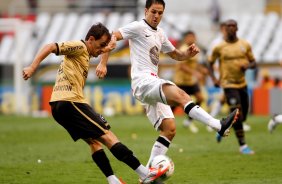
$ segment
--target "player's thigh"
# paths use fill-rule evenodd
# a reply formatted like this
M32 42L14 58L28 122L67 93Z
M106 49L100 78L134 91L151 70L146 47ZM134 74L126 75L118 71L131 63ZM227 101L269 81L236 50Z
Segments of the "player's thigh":
M80 138L85 139L91 138L95 139L103 135L111 128L103 116L97 113L87 104L83 103L79 103L64 101L60 101L58 102L51 103L52 111L53 116L56 121L64 127L75 141Z
M241 98L239 90L234 88L228 88L224 89L224 91L227 103L228 104L230 109L232 110L236 108L241 108Z
M191 101L191 97L183 90L177 86L176 85L164 84L163 83L162 88L166 98L167 104L172 105L181 105L182 107L189 101Z

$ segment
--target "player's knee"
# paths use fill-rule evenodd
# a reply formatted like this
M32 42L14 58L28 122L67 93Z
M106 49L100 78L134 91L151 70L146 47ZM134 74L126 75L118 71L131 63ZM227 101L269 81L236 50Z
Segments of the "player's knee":
M122 161L124 161L132 155L133 155L133 152L126 147L126 146L119 142L120 143L117 143L110 148L111 153L119 160Z

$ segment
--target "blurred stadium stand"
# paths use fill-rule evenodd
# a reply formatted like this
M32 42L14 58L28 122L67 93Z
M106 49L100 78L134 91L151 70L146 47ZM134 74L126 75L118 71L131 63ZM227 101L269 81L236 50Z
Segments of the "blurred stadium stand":
M25 20L34 21L34 26L30 40L26 40L25 54L22 58L24 63L29 63L32 59L36 51L44 44L51 42L78 39L83 39L88 28L95 22L102 22L112 31L125 24L143 18L144 12L144 1L122 0L117 1L113 0L53 0L45 1L41 0L15 1L0 2L1 7L2 17L20 17ZM259 63L273 63L278 62L281 58L282 37L281 33L281 3L274 5L276 1L272 1L242 0L234 2L230 0L219 0L222 21L228 18L233 18L238 21L239 27L238 35L247 40L253 45L254 53ZM189 29L196 31L198 36L199 44L206 48L216 34L218 30L210 19L209 12L213 1L199 0L195 3L188 3L192 0L178 0L173 2L167 1L166 12L160 26L164 28L172 41L177 41L181 40L182 34ZM10 33L2 33L2 35L0 30L0 64L13 64L13 46L15 42L14 34ZM44 63L57 63L59 58L51 55ZM127 42L119 42L117 51L125 47ZM178 6L183 3L186 6Z

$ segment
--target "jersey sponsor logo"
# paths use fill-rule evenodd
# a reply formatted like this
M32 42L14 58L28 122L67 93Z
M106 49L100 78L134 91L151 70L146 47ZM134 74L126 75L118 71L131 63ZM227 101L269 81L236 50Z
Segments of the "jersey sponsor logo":
M151 48L150 51L150 58L152 63L157 66L159 61L159 59L158 48L155 46Z
M242 45L240 45L240 48L243 53L246 53L246 48Z
M70 47L63 49L62 49L61 53L72 52L78 50L83 49L83 46L76 46L74 47Z
M54 92L57 91L71 91L72 90L72 86L70 85L58 85L60 86L55 86L53 90Z

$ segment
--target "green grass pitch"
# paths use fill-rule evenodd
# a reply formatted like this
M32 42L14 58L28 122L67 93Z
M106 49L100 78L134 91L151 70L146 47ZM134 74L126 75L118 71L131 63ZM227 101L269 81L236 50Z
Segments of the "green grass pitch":
M182 121L184 117L177 117L177 134L170 148L168 154L175 163L175 174L165 183L170 184L277 184L282 183L282 126L277 128L272 135L267 130L267 123L270 117L261 117L249 116L248 121L252 128L251 131L246 133L247 142L251 148L255 150L257 154L250 156L239 154L238 145L233 132L219 144L215 142L215 133L208 133L204 125L197 123L197 125L200 129L199 133L193 134L182 127ZM73 142L68 133L51 118L40 118L5 116L0 116L0 184L107 184L106 179L92 161L89 148L83 141ZM152 145L158 134L154 131L144 114L139 116L118 116L105 118L110 122L112 129L120 139L124 143L133 150L142 163L146 164L150 151ZM118 161L107 151L116 175L122 178L128 184L138 184L138 176L129 167Z

